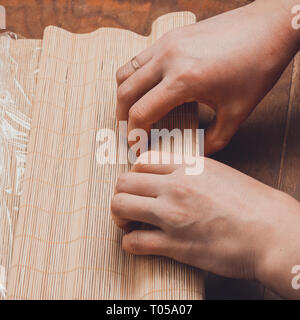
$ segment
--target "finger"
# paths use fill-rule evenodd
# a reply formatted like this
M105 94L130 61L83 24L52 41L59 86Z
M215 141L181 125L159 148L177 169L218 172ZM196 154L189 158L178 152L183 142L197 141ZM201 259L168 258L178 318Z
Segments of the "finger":
M144 173L130 172L120 176L117 182L115 189L116 193L125 193L149 197L157 197L164 183L164 179L159 175L148 173Z
M172 251L172 242L167 235L163 232L159 230L150 230L152 231L144 230L140 230L136 231L133 231L125 235L124 235L122 243L123 249L129 253L137 255L153 255L170 256Z
M128 112L131 106L137 101L148 91L158 84L162 77L161 69L159 65L155 60L151 60L135 72L129 77L119 86L117 96L117 104L116 115L117 121L123 121L128 120Z
M164 78L160 83L149 91L131 107L129 111L128 132L136 128L143 129L150 133L151 126L158 121L163 117L170 111L177 106L183 103L183 96L182 92L171 86L170 80L168 78Z
M118 86L119 85L121 84L135 72L135 69L133 68L131 60L125 64L118 69L116 73L116 78ZM151 60L154 50L154 45L153 45L148 48L144 50L135 57L135 58L137 62L140 66L141 67Z
M132 172L149 173L153 174L158 175L170 174L180 167L180 164L182 160L182 156L178 154L171 153L165 152L152 151L148 151L143 153L137 160L131 169ZM163 155L166 159L170 159L169 164L162 164L162 159Z
M227 114L217 113L216 117L205 132L204 151L205 155L209 155L214 153L224 148L228 144L232 137L236 132L239 128L241 123L241 119L237 117L231 117Z
M123 193L119 193L115 194L111 202L111 207L112 217L114 221L119 227L123 229L127 229L127 225L131 222L141 222L149 224L160 228L160 220L156 214L158 204L155 198L148 197L144 197L130 194Z

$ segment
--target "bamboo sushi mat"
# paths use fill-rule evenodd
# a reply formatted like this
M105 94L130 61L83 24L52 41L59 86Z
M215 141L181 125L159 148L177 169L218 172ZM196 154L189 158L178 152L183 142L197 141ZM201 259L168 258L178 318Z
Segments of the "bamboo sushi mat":
M0 273L0 280L6 286L6 299L202 299L204 291L202 273L198 270L166 258L150 256L138 257L127 254L121 249L122 232L113 223L110 216L110 203L119 174L130 170L130 164L114 164L99 165L96 160L97 141L96 136L99 129L108 128L117 132L115 116L116 96L115 73L117 69L168 31L174 28L195 22L194 14L185 12L164 15L153 23L151 35L147 38L122 29L102 28L88 34L73 34L53 26L45 28L43 40L0 40L0 50L8 49L11 58L8 62L11 68L18 65L12 86L18 111L7 113L22 140L7 144L11 192L1 190L1 211L5 205L6 215L1 212L1 228L4 239L0 247ZM157 127L170 128L197 128L197 107L191 104L178 108L159 123ZM192 153L195 145L185 145L185 152ZM180 152L182 147L175 144L170 147L174 152ZM15 155L19 152L23 156L21 164Z

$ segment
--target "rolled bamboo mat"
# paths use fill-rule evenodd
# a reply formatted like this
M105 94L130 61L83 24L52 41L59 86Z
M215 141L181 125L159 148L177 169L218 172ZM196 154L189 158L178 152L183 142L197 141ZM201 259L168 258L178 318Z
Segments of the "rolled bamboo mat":
M203 299L203 281L201 272L195 269L165 258L152 256L138 257L126 254L121 248L122 232L112 223L110 215L110 203L118 175L131 169L129 165L120 163L100 165L96 162L97 134L99 129L107 128L117 132L115 117L116 93L115 73L118 67L125 63L167 31L195 21L194 15L187 13L176 13L161 17L153 24L152 33L149 37L143 37L129 31L109 28L103 28L89 34L76 35L55 27L49 27L45 30L41 54L37 84L34 100L30 138L27 154L27 161L17 224L14 235L12 260L8 280L8 298L13 299ZM158 127L169 128L197 128L196 105L182 106L162 120ZM185 146L185 152L192 153L195 146L191 143ZM181 151L181 146L175 144L171 146L173 151Z

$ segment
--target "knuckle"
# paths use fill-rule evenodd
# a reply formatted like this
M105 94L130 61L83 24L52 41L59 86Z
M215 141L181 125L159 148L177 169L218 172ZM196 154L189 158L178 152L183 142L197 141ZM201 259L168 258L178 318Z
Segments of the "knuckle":
M226 117L230 119L234 119L237 124L241 123L244 119L245 120L249 113L252 108L250 106L250 109L247 105L240 103L242 104L231 106L233 107L227 108L226 113Z
M197 81L198 84L199 82L199 75L197 71L197 67L194 62L189 60L190 61L187 61L179 67L177 72L176 75L176 81L180 83L186 84L187 82L190 84L195 82L193 81Z
M118 215L117 214L119 210L119 203L116 197L117 196L114 196L111 201L111 211L114 215Z
M133 254L154 254L161 253L162 249L165 245L164 241L163 240L156 237L149 239L144 235L142 231L135 231L127 237L127 238L123 243L123 247Z
M124 84L121 84L117 90L117 100L123 102L124 102L128 101L130 94L131 91L129 86L127 84L123 83Z
M220 150L226 147L230 140L230 138L227 139L217 140L216 139L213 143L213 145L216 150Z
M180 48L178 41L171 39L166 43L166 44L163 51L163 58L165 58L169 59L175 57L179 55L181 49Z
M181 183L179 183L175 181L172 180L174 179L171 179L169 189L172 195L176 198L182 199L187 197L187 195L191 194L193 190L189 187Z
M174 91L180 96L183 101L181 102L189 100L193 94L194 83L196 83L193 72L194 73L195 72L192 67L187 66L189 65L185 65L183 66L176 66L176 72L172 72L169 76L168 78L168 82L166 82L165 81L167 90L172 91L170 92ZM199 82L198 78L196 82Z
M128 179L128 174L124 174L120 175L117 181L115 189L116 192L119 193L123 191L127 183Z
M177 32L173 31L169 32L163 36L163 42L162 49L161 54L162 52L161 58L163 59L167 58L171 58L175 57L180 53L182 49L181 45L181 41L182 40L178 39Z
M121 67L116 71L116 80L118 84L122 83L124 76L124 69L125 68Z
M141 241L140 232L136 231L137 232L132 233L130 237L128 237L128 244L127 242L130 251L134 254L139 253L140 251L141 245Z
M111 201L111 210L114 215L118 215L120 214L120 210L121 206L122 198L119 194L115 194L117 195L114 195Z
M173 208L175 209L171 209L168 215L167 223L172 230L177 231L179 227L180 228L184 227L184 226L189 224L189 222L190 218L188 213L178 208Z
M136 105L134 105L129 111L129 118L132 120L137 123L144 123L146 119L144 114L141 110L141 108Z

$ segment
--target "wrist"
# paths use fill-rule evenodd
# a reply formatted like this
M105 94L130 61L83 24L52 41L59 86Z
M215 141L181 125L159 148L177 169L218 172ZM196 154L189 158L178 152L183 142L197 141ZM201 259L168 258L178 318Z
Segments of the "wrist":
M280 206L277 205L277 213L274 209L274 215L272 224L262 242L263 244L260 250L259 261L256 262L255 273L256 280L260 282L265 286L277 293L281 296L285 298L300 299L300 290L295 290L292 285L292 279L296 275L292 273L292 269L297 265L300 265L300 207L299 202L292 198L279 192Z
M296 6L300 6L299 0L257 0L251 4L250 4L257 13L258 14L262 14L269 30L272 34L273 38L273 41L278 42L285 46L285 50L289 50L295 55L300 47L300 29L297 29L295 24L300 24L300 17L298 20L297 17Z
M288 23L287 24L287 30L290 35L291 39L296 43L297 52L300 48L300 5L299 0L276 0L278 1L282 11L286 15Z

